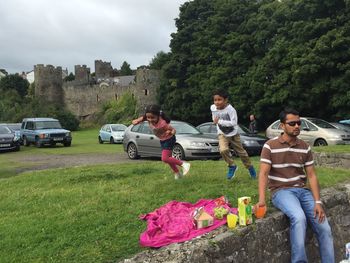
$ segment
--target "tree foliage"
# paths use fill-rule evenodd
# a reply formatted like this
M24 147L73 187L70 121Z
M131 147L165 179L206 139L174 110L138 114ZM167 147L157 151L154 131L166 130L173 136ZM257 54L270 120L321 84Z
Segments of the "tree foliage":
M133 73L130 67L130 63L129 65L126 61L124 61L121 67L120 71L120 75L123 76L132 75Z
M242 122L247 121L249 114L253 113L258 117L261 124L267 125L276 119L280 110L287 106L295 107L305 116L313 116L327 119L350 118L350 90L348 86L350 75L350 0L284 0L280 1L268 0L257 1L225 0L195 0L184 3L180 8L180 15L176 20L177 32L172 34L171 49L166 62L163 66L163 75L158 99L173 118L182 119L195 124L210 120L209 106L212 102L211 92L218 87L228 89L230 96L230 101L237 110Z

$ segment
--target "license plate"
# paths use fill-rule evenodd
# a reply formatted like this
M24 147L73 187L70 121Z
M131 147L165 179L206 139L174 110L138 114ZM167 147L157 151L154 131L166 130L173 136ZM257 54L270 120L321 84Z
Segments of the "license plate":
M211 152L218 152L218 150L219 152L218 147L213 147L212 149L211 147Z
M64 139L62 138L53 138L54 141L62 141Z
M10 147L12 145L10 144L0 144L0 147Z

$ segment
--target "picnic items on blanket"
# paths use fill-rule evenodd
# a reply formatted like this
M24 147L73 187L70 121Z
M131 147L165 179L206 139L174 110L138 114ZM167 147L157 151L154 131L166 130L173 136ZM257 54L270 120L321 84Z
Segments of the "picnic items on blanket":
M205 212L211 216L215 215L213 209L217 206L215 200L209 199L201 199L196 203L194 204L186 202L171 201L159 208L145 215L140 216L140 218L147 221L147 229L140 236L140 245L147 247L161 247L173 243L186 241L211 231L225 224L226 224L226 216L221 220L214 218L212 225L204 228L198 228L194 225L192 216L194 210L202 207ZM237 213L237 208L230 208L226 202L220 205L227 209L232 213Z
M228 214L229 210L222 206L218 207L215 207L214 210L214 214L215 218L219 219L223 219L224 216Z
M193 215L192 216L196 225L197 229L208 227L212 225L213 225L214 221L214 217L213 217L206 212L204 211L203 207L199 207L193 211ZM215 207L214 210L216 209Z
M238 198L238 206L239 222L240 226L245 226L253 223L252 213L251 198L249 197L240 197L242 198Z

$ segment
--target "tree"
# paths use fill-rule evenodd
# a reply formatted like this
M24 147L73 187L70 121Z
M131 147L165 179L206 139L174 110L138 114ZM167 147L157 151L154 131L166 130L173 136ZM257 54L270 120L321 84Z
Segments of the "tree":
M75 75L71 72L69 75L64 78L64 81L68 82L66 81L71 81L75 80Z
M130 67L130 63L129 65L126 61L124 61L121 67L120 71L120 75L123 76L132 75L133 73Z
M0 90L5 91L15 90L22 99L27 93L28 87L29 87L29 83L28 81L17 74L10 74L0 79Z
M152 69L160 70L169 60L169 53L166 53L162 51L161 51L157 53L155 57L153 57L149 65L149 68Z

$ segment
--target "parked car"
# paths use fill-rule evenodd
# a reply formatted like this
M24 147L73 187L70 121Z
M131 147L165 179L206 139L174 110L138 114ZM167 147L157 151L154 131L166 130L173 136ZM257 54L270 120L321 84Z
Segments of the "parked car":
M99 132L98 140L101 145L104 142L110 142L111 144L118 143L122 143L123 141L125 131L127 127L123 124L106 124L102 126Z
M331 122L332 125L336 127L336 128L347 132L350 133L350 125L347 125L336 122Z
M1 123L0 125L4 125L8 127L11 131L12 133L16 135L19 139L20 144L22 144L22 139L21 141L20 135L21 123Z
M242 145L247 152L250 156L256 155L260 155L263 146L267 140L267 138L263 136L251 133L247 128L242 125L238 125L238 132L240 135L240 137ZM197 126L197 129L201 131L203 134L207 134L217 138L217 129L216 125L212 122L207 122Z
M72 139L70 130L63 129L60 123L57 119L49 118L25 118L22 122L20 134L24 145L29 146L30 144L34 144L38 147L42 147L44 145L48 145L53 146L60 143L67 147L71 146Z
M300 133L299 138L307 142L313 146L321 146L341 144L350 144L350 134L344 131L340 130L336 128L331 124L324 120L316 118L308 117L301 117L301 122ZM277 120L268 127L266 131L266 135L269 139L280 135L283 131L280 127L280 122L281 121Z
M18 151L20 150L20 143L19 141L20 137L18 133L15 133L8 128L7 126L2 124L1 126L0 124L0 151L7 151L11 150Z
M180 121L171 121L171 125L176 129L176 135L177 141L172 152L173 157L184 160L187 159L217 159L221 158L218 148L218 139L212 138L210 136L202 134L200 131L188 123ZM161 157L161 152L160 141L152 132L147 122L143 122L137 125L131 125L126 129L123 142L124 149L130 159L135 159L141 156L150 156Z
M350 119L346 119L348 120L340 120L339 123L342 124L349 126L350 126Z

